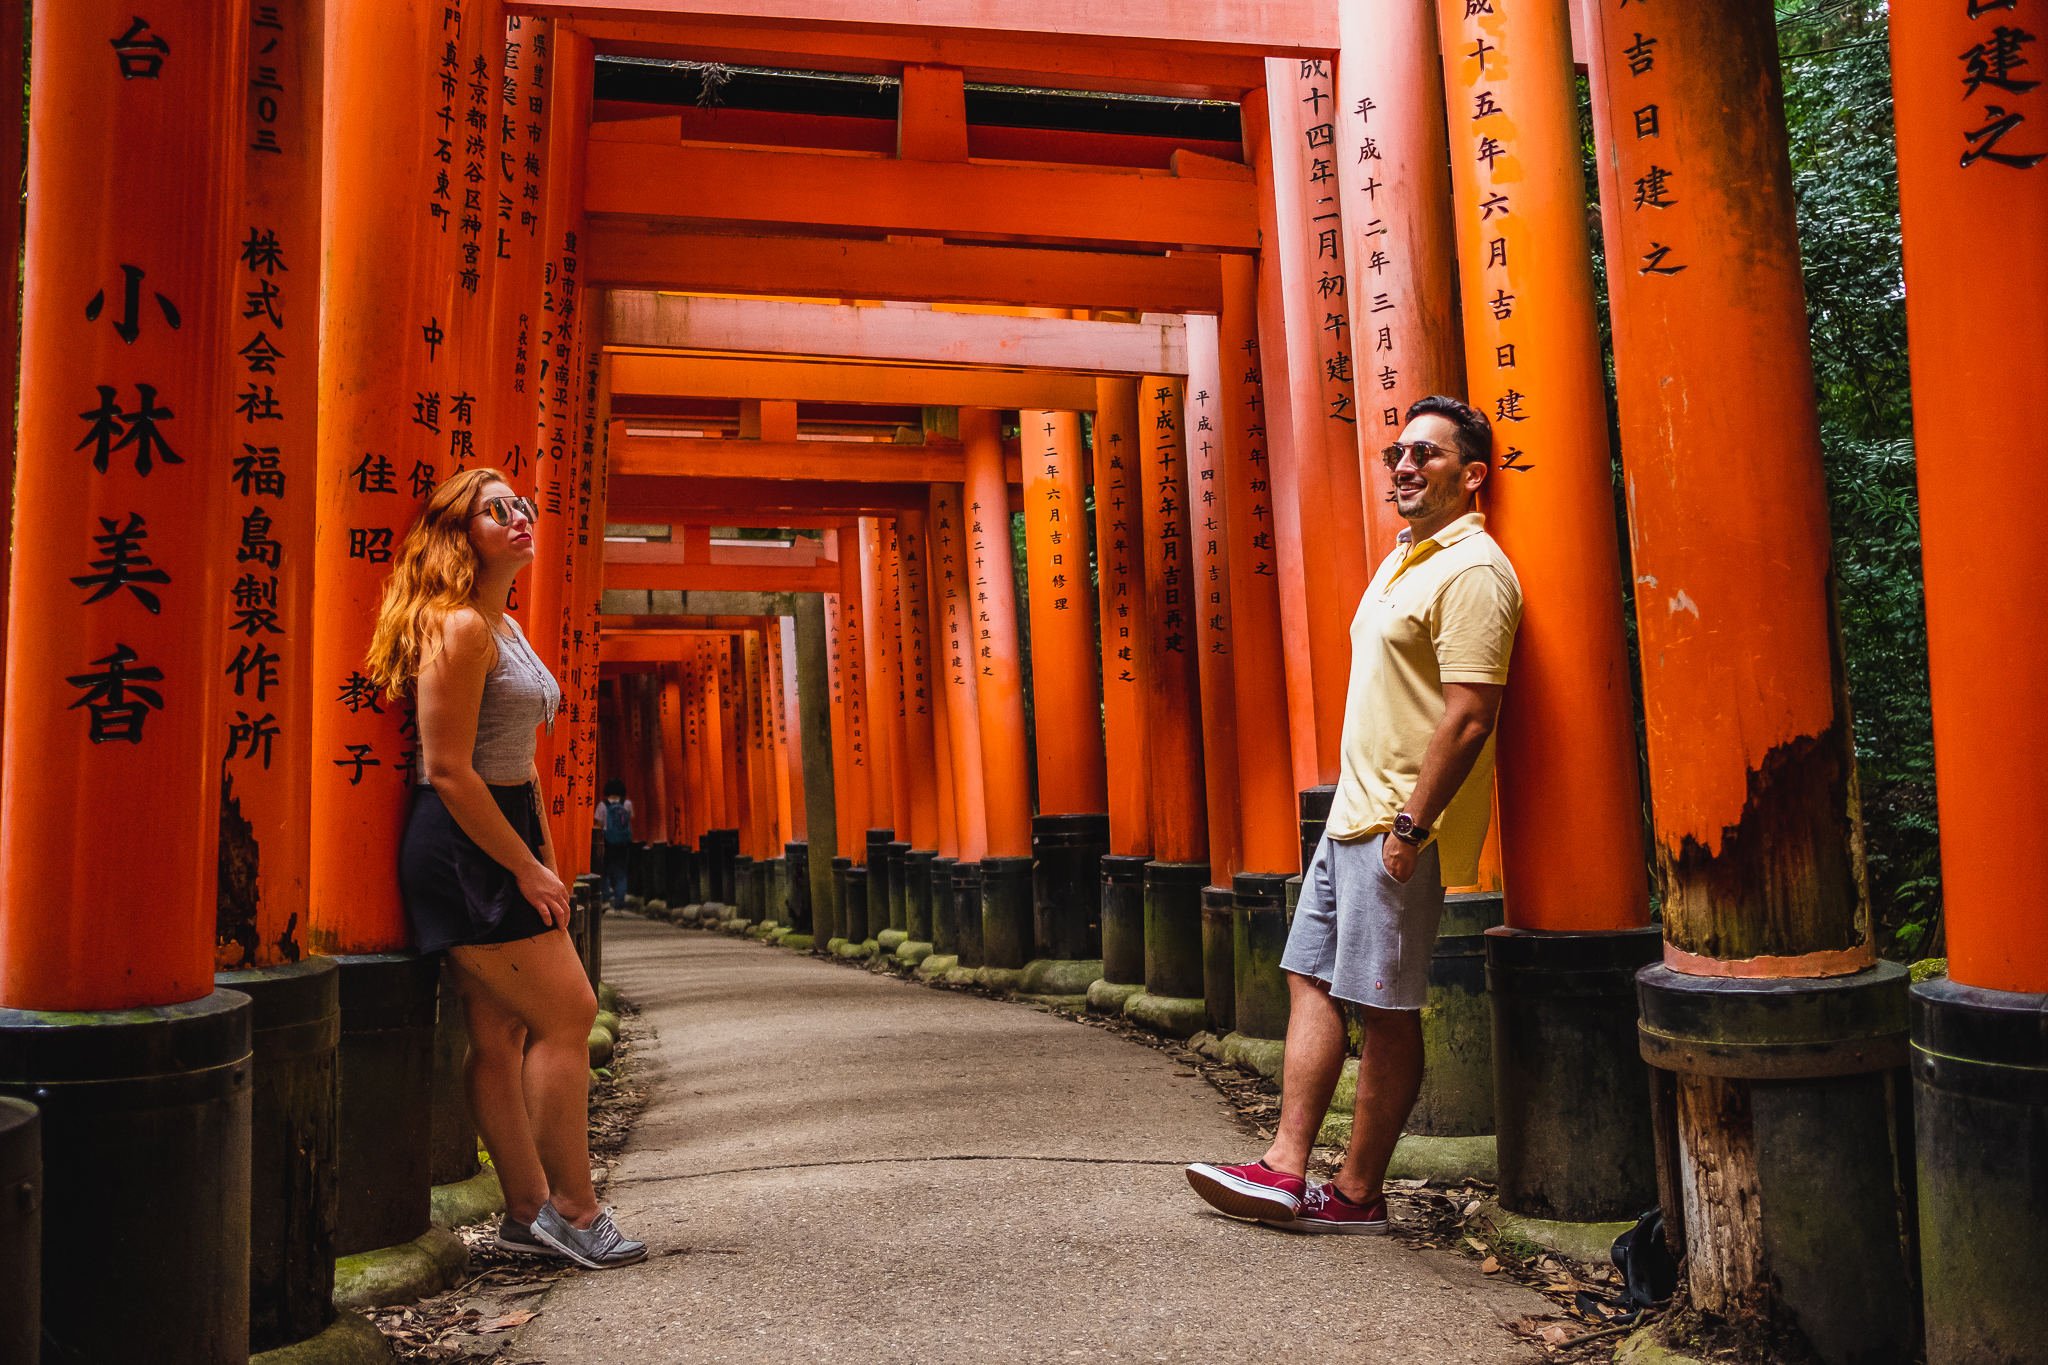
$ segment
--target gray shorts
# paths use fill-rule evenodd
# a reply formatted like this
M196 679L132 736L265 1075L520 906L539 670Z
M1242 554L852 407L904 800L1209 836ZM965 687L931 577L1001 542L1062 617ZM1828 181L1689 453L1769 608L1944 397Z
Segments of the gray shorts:
M1421 1009L1427 1002L1429 973L1444 900L1438 849L1434 843L1420 851L1414 873L1405 885L1387 873L1381 852L1384 834L1350 842L1320 841L1307 871L1280 966L1285 971L1327 982L1333 997L1367 1006L1391 1009Z

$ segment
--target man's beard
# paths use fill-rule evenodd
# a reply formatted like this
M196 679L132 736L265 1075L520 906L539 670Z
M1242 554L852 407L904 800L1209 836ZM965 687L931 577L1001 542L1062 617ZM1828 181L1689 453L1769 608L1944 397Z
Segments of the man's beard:
M1437 485L1427 483L1418 493L1412 506L1401 491L1396 488L1397 512L1406 520L1426 520L1438 515L1456 502L1459 489L1453 484Z

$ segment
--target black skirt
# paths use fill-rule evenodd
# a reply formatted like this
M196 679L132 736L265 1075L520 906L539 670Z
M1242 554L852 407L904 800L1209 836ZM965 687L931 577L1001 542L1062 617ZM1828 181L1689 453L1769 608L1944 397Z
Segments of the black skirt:
M419 952L432 954L450 947L515 942L550 932L549 924L519 890L515 875L478 846L462 829L433 788L423 786L416 791L400 853L400 890ZM539 856L543 847L541 819L532 783L488 787L500 810L520 838Z

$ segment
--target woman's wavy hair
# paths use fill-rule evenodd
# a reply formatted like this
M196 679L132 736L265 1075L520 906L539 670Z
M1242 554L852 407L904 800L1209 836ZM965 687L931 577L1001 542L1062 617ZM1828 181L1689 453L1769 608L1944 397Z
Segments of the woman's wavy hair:
M418 677L441 649L441 626L448 614L471 604L478 564L475 551L468 538L468 523L477 494L490 483L504 483L503 475L485 466L462 472L436 486L400 545L384 589L366 665L369 678L394 699L410 693Z

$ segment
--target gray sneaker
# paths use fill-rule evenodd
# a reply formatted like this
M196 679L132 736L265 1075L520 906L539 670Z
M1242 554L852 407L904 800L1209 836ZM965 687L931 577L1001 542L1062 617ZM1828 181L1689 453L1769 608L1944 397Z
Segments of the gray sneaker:
M584 1267L598 1270L623 1267L646 1259L646 1244L624 1238L613 1223L608 1210L602 1210L588 1229L577 1229L549 1203L543 1205L532 1226L532 1232L539 1241Z
M531 1225L514 1219L507 1213L503 1217L495 1238L496 1249L516 1254L533 1255L560 1259L562 1254L553 1247L541 1241L534 1235Z

